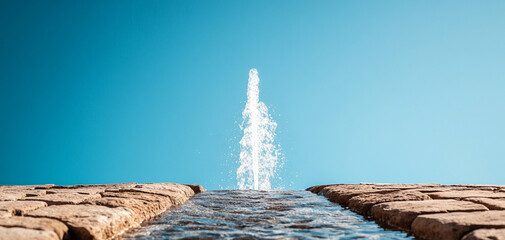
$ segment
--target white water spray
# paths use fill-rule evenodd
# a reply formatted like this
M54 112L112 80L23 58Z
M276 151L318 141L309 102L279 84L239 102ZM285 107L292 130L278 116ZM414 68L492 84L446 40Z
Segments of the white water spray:
M247 94L247 102L245 108L242 113L243 121L241 127L243 131L243 136L240 142L241 149L240 156L240 166L237 170L238 189L270 190L271 186L270 179L275 175L275 169L278 159L278 151L274 144L275 130L278 124L273 121L268 113L268 109L264 103L259 100L259 79L257 69L250 69L249 76Z

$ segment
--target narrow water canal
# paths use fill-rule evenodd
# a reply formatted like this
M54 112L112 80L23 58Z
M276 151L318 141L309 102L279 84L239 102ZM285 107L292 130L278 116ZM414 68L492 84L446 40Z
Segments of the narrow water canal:
M140 228L134 230L123 235L122 239L263 239L329 239L413 239L402 232L388 231L381 228L373 222L366 220L362 217L329 201L325 198L306 191L265 191L243 190L221 190L219 191L209 191L195 196L191 201L164 214Z

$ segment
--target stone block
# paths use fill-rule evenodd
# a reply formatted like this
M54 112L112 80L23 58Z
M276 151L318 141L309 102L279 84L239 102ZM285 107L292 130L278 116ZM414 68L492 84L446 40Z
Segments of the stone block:
M428 200L432 199L427 195L418 191L410 190L405 190L403 191L399 191L390 193L380 194L373 193L371 194L363 194L353 197L348 201L348 205L350 209L360 214L364 215L368 215L370 209L373 205L386 202L405 201Z
M383 203L372 206L370 211L372 216L378 221L389 226L396 227L406 231L410 231L411 224L418 215L432 213L443 213L461 211L461 212L476 211L489 211L484 205L464 201L448 200L427 200L425 201L403 201Z
M481 198L465 198L466 201L469 201L481 204L487 207L491 210L505 210L505 199L499 199Z
M465 235L462 239L463 240L494 240L505 239L505 229L477 229L479 230L475 230L470 233Z
M25 240L29 239L32 240L59 240L58 236L53 232L51 231L38 230L21 228L10 228L0 227L0 240Z
M27 197L21 200L37 201L41 201L45 202L49 205L53 205L76 204L80 204L80 203L94 199L97 199L101 197L99 194L90 194L64 193L60 193L56 194L48 194L43 196L31 197Z
M138 192L154 194L169 197L174 205L179 205L184 203L188 201L190 197L194 195L194 191L188 186L180 184L164 183L152 183L148 184L140 184L134 187L135 188L120 189L117 191L124 192Z
M22 192L10 191L0 191L0 201L13 201L26 197L26 193Z
M377 189L370 185L331 185L323 188L317 193L326 197L331 201L338 203L343 206L347 206L350 198L363 194L370 194L375 193L379 194L395 192L399 190L395 189Z
M110 197L104 197L102 198L93 200L85 202L95 205L98 205L110 207L123 207L128 208L134 211L135 215L135 222L140 223L157 215L167 210L166 206L157 201L151 201L143 200L132 198Z
M458 212L438 214L419 215L412 223L412 232L418 237L422 239L456 240L458 240L463 237L463 235L473 230L481 228L505 228L505 211L484 211L480 212Z
M42 207L46 207L47 203L39 201L0 201L0 210L2 210L7 211L11 213L11 215L16 215L21 216L29 212L37 209Z
M50 189L46 191L48 195L49 194L74 194L93 195L98 194L105 191L106 188L102 187L90 187L88 188L83 188L63 189Z
M68 239L68 227L63 223L57 220L46 218L40 218L26 217L14 216L12 217L0 219L0 227L7 227L11 228L13 227L29 229L48 231L54 232L58 237L58 239Z
M32 212L27 214L27 216L38 217L42 217L56 219L65 223L69 228L69 232L70 238L79 240L84 239L109 239L114 237L126 230L139 224L135 220L135 213L130 209L121 207L115 208L111 208L103 206L89 205L54 205L47 207L38 209Z
M459 200L467 198L505 198L505 192L483 191L485 190L468 190L464 191L453 191L435 192L427 194L432 198L435 199L455 199Z

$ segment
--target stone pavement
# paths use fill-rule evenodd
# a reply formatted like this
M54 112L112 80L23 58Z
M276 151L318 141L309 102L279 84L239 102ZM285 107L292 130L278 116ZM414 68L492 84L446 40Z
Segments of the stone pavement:
M206 191L203 187L196 185L187 185L168 183L152 183L148 184L125 183L121 184L85 185L64 186L46 185L16 186L6 186L0 185L0 240L14 240L23 239L46 240L77 239L110 239L119 235L131 228L137 227L144 221L164 212L172 207L183 204L194 195Z
M391 229L401 230L413 235L418 239L449 240L505 239L505 186L479 185L455 185L421 184L337 184L310 187L306 190L326 197L330 200L350 209L355 212L373 219L381 225Z

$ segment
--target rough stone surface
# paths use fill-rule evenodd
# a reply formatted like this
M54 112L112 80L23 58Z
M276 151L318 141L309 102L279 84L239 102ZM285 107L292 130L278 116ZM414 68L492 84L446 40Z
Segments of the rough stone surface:
M22 228L10 228L0 227L0 240L28 240L26 239L34 240L58 240L59 238L54 232L50 231L38 230Z
M477 229L479 230L475 230L468 234L463 237L462 240L492 240L505 239L505 229Z
M329 186L322 187L317 194L323 195L323 196L327 197L330 201L338 203L346 207L349 199L355 196L363 194L378 193L388 193L393 192L399 190L391 189L386 189L376 188L372 186L368 185L327 185Z
M505 239L503 235L505 227L501 224L505 222L505 210L505 186L489 185L450 185L428 184L398 184L376 183L366 183L364 184L345 184L323 185L310 187L306 190L326 197L330 200L363 215L369 215L383 226L408 232L420 239L460 239L464 235L465 239Z
M0 218L2 218L9 217L13 215L11 211L1 210L0 211Z
M26 197L26 193L13 191L0 191L0 201L14 201L20 199L24 197Z
M479 198L465 198L464 200L473 202L478 203L484 205L490 209L491 210L505 210L505 198L501 199L480 198Z
M86 202L94 205L98 205L110 207L112 208L117 207L126 207L132 210L135 214L135 222L142 222L155 216L166 210L166 207L164 207L158 202L152 202L144 200L136 199L132 198L110 197L106 197L98 199L93 200Z
M358 213L365 215L369 215L369 209L374 205L380 203L388 202L405 201L430 200L431 198L427 195L418 191L412 190L400 190L402 191L391 192L393 193L378 194L374 193L370 194L362 194L351 198L348 203L349 208Z
M332 185L319 185L317 186L313 186L306 189L306 191L309 191L314 193L319 194L322 189L326 187L330 186ZM339 185L343 185L341 184L334 184L333 186Z
M134 212L130 209L121 207L117 208L111 208L103 206L83 205L55 205L36 210L28 214L27 216L52 218L64 222L69 228L70 235L72 239L109 239L130 228L139 225L135 221Z
M196 185L186 184L186 186L188 186L193 190L194 194L197 194L202 193L206 191L207 190L200 185Z
M77 204L94 199L96 199L102 197L98 194L93 194L87 195L89 194L69 193L60 193L56 194L48 194L43 196L31 197L27 197L22 200L42 201L45 202L49 205L56 205L73 204Z
M470 190L468 191L455 191L439 192L429 193L429 196L434 199L459 199L457 200L468 198L505 198L505 192L483 191L485 190Z
M378 183L363 183L359 185L367 185L372 187L376 189L394 189L399 190L426 189L440 187L442 186L439 184L398 184Z
M133 182L129 183L125 183L109 184L102 184L82 185L60 185L52 187L51 189L69 189L88 188L98 188L102 187L108 189L126 188L130 188L134 187L139 184L138 183Z
M34 190L21 190L25 192L27 197L36 196L41 196L46 194L48 192L45 190L36 189Z
M505 186L495 185L487 185L469 184L465 184L461 185L453 185L451 186L465 187L474 189L485 190L496 191L504 187Z
M46 190L36 189L5 189L7 190L0 191L0 196L3 195L17 196L19 197L15 197L11 200L16 200L24 197L35 196L39 196L44 195L46 194Z
M453 240L460 239L464 234L476 229L483 228L505 228L505 211L486 211L482 212L464 213L460 212L441 214L422 215L417 217L412 224L412 232L417 236L421 238L428 239Z
M133 188L118 189L122 192L139 192L155 194L167 197L169 197L174 205L179 205L184 203L188 200L190 196L194 195L194 192L191 187L185 185L168 183L151 183L147 184L141 184L137 185Z
M164 212L174 206L187 202L194 194L206 191L203 187L196 185L189 185L166 183L139 184L135 183L123 183L121 184L81 185L65 186L43 185L19 186L0 186L0 239L110 239L116 237L130 228L138 226L144 221Z
M417 201L388 202L375 205L371 209L371 215L377 220L389 226L397 227L408 231L412 222L418 215L430 213L443 213L459 211L485 211L489 210L485 206L471 202L459 201L449 199L447 200L439 200Z
M22 188L22 186L14 186L12 187L6 187L0 188L0 201L14 201L27 197L46 195L46 190L35 189L31 189L34 187Z
M55 186L54 184L46 184L44 185L34 185L34 189L47 189L51 188Z
M68 231L68 227L63 223L59 221L53 219L45 218L40 218L24 217L14 216L12 217L0 219L0 227L14 227L32 229L36 230L51 231L57 235L59 239L63 239L67 237Z
M0 191L9 190L29 190L42 189L46 189L54 187L54 184L48 184L44 185L1 185L0 187Z
M417 188L413 189L416 190L420 192L427 193L441 192L448 191L465 191L472 190L472 189L467 187L451 186L438 186L440 187L422 188Z
M39 201L0 201L0 210L2 210L7 211L11 213L11 215L16 215L20 216L37 209L42 207L46 207L47 203Z
M93 195L98 194L105 191L106 188L104 187L81 187L83 188L67 189L54 189L46 190L47 194L58 194L71 193L75 194L75 193L79 194L88 195Z
M107 192L101 193L102 197L113 197L128 198L144 200L154 202L154 201L166 204L168 208L172 205L171 200L171 199L166 197L155 194L146 193L140 192L126 192L110 191L112 192Z

